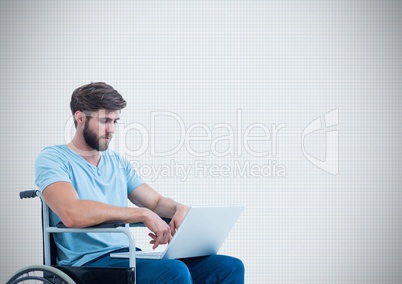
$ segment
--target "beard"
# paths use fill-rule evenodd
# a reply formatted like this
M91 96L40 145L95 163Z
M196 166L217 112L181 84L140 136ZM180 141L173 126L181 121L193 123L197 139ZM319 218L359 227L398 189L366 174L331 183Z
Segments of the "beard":
M105 141L105 143L100 143L101 138L104 138L102 137L98 137L98 135L90 129L89 130L88 123L89 125L89 120L86 120L85 123L83 131L83 135L84 139L88 146L89 146L95 150L100 151L104 151L108 149L109 143L110 142Z

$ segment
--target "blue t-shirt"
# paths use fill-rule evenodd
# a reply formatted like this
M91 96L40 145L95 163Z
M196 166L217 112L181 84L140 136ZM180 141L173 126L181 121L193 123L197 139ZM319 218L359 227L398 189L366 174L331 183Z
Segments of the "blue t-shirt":
M136 188L144 183L138 175L130 163L120 155L110 149L101 153L101 157L97 167L89 163L77 153L72 150L65 145L50 146L42 150L35 163L35 182L41 192L52 183L64 181L72 184L81 200L92 200L115 206L127 207L128 203L128 195ZM129 246L126 235L114 233L63 233L54 235L58 250L58 264L79 266L100 256L115 250ZM61 221L59 217L51 211L50 216L51 225L54 226Z

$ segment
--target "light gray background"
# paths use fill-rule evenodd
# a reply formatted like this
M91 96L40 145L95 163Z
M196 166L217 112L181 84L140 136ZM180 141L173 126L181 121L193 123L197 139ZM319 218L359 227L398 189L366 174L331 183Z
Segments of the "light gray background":
M157 157L148 150L138 157L129 157L145 166L174 163L193 166L196 160L205 164L232 167L236 164L266 165L270 161L286 167L286 177L220 176L196 176L193 172L184 181L174 175L147 180L155 189L182 202L190 204L218 204L239 203L247 205L244 213L222 248L222 252L241 258L245 262L247 283L402 283L401 180L401 138L402 74L401 49L402 5L400 1L349 1L64 1L0 1L1 91L1 253L0 282L4 282L16 270L27 265L41 263L40 200L19 200L18 191L35 187L33 169L34 161L41 149L47 145L66 143L70 116L68 103L72 92L78 86L94 81L104 81L115 87L128 101L128 106L122 113L122 127L139 124L150 131L152 112L163 111L174 113L184 122L186 129L200 122L211 128L213 139L228 134L222 129L214 129L215 124L224 123L243 133L251 124L287 124L277 135L277 154L257 158L244 151L221 157L212 154L195 158L184 145L178 152L166 157ZM338 153L339 173L334 176L311 164L302 153L301 136L308 124L332 110L338 110L339 123L334 129L339 135ZM177 144L180 129L174 120L167 118L158 121L155 130L155 142L159 150L167 150ZM310 155L324 160L327 143L324 131L317 131L306 138L303 145ZM138 131L130 131L124 138L118 137L125 147L136 150L143 144ZM253 141L249 143L257 152L269 149L272 141ZM192 144L197 151L210 150L208 142L199 141ZM240 131L237 125L239 109L242 115ZM201 136L206 133L197 128L193 136ZM222 151L228 147L224 140L219 146ZM257 128L252 136L264 135Z

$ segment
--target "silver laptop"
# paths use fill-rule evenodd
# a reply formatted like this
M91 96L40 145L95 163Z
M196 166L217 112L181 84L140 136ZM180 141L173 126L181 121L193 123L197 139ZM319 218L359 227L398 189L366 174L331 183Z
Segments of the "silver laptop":
M189 210L172 239L164 251L136 251L136 258L155 259L175 259L202 256L216 254L239 217L244 208L244 205L226 205L222 206L192 206ZM111 253L109 257L120 258L129 258L129 252L124 253Z

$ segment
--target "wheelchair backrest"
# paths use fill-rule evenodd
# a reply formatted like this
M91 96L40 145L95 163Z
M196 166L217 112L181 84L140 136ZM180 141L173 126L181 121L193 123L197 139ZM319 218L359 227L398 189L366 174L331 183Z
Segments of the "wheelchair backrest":
M48 228L50 225L50 209L41 197L41 193L37 190L28 190L26 191L21 191L19 195L21 199L38 197L41 201L41 205L42 233L43 255L43 264L48 265L56 265L57 253L57 247L52 235L46 232L45 228Z

